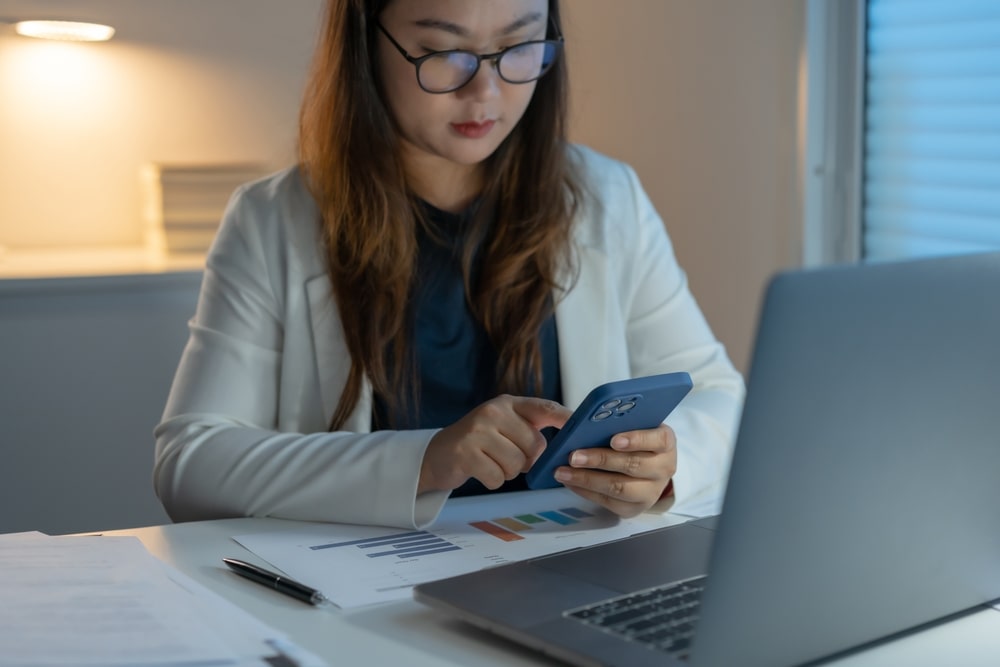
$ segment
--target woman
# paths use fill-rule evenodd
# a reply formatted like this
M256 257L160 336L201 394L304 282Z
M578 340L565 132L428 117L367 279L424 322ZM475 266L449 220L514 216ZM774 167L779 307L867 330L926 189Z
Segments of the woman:
M592 386L625 377L686 370L696 387L661 428L616 435L610 449L580 450L556 475L567 487L623 516L633 516L672 494L679 503L721 488L744 386L691 297L660 220L629 167L565 141L567 80L557 0L331 0L302 110L299 166L242 188L234 195L207 263L199 305L163 419L157 430L155 482L158 495L175 521L246 515L419 527L432 522L449 495L522 487L521 475L545 448L541 429L561 426Z

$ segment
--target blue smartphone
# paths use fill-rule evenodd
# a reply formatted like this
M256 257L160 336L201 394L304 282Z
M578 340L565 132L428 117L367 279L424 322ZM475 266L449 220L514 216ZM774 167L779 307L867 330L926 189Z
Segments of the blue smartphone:
M592 390L561 429L551 438L542 454L525 476L528 487L532 489L552 488L561 485L554 477L555 468L567 465L571 451L582 448L609 447L611 438L621 432L657 428L693 387L690 375L684 371L609 382Z

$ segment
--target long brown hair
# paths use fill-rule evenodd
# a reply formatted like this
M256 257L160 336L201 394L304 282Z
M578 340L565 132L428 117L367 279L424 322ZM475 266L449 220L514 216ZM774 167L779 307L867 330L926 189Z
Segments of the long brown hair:
M364 377L369 379L374 394L394 412L419 390L411 346L408 308L414 279L419 215L402 166L396 128L377 77L376 19L391 0L330 0L300 114L299 155L303 173L320 211L329 274L342 319L351 365L347 383L332 419L331 430L341 428L359 400ZM532 386L541 388L540 328L553 311L554 294L569 287L557 281L572 274L571 223L583 192L567 151L566 128L568 82L565 55L561 55L548 73L539 80L529 106L515 129L486 162L484 188L464 239L462 263L468 305L497 351L496 391L523 394ZM550 23L561 34L558 0L549 0Z

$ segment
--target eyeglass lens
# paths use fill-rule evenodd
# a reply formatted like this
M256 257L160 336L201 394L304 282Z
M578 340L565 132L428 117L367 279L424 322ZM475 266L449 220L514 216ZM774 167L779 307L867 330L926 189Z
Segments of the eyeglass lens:
M471 52L454 51L434 55L423 60L418 69L419 82L424 89L434 92L446 92L457 89L469 82L478 70L479 57ZM526 83L540 78L547 70L555 59L557 48L556 43L539 41L521 44L503 52L496 61L497 70L500 77L509 83Z

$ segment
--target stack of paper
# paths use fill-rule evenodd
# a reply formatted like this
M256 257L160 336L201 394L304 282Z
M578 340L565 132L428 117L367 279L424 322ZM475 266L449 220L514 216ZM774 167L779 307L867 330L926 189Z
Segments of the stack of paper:
M232 194L239 185L261 177L265 174L265 169L257 165L235 164L191 165L170 165L150 164L143 170L144 206L148 234L162 237L163 249L170 254L205 253L213 240L223 213Z
M267 657L281 654L288 641L282 634L260 623L242 610L152 557L135 537L50 537L37 533L0 535L0 569L4 574L4 584L0 589L0 665L37 666L78 665L129 666L262 665ZM285 664L319 665L323 662L299 649L302 661Z

